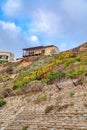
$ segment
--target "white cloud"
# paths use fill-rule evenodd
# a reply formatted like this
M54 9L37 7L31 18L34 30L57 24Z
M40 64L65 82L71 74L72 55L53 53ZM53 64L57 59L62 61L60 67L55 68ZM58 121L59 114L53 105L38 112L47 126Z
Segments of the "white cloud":
M36 11L33 16L33 21L31 25L31 31L36 32L40 32L48 34L52 34L55 33L60 30L61 26L60 27L61 23L61 19L60 16L57 16L56 13L51 12L39 9L39 10Z
M81 27L82 30L84 30L83 28L82 21L86 21L83 19L87 17L87 2L84 0L63 0L59 1L55 0L55 3L54 0L47 0L49 1L43 0L37 0L37 4L36 2L35 4L36 0L29 1L27 0L8 0L4 3L3 10L5 14L21 21L21 17L22 18L26 19L27 17L30 21L29 22L29 30L31 33L34 32L39 33L43 33L46 35L52 35L50 36L56 35L59 37L63 37L61 36L68 34L65 32L69 32L70 34L70 30L74 32L76 32L76 28L77 29ZM86 24L85 22L84 24Z
M38 37L34 35L33 34L30 38L30 41L33 42L39 42Z
M22 4L21 0L6 0L8 1L4 4L3 9L4 13L7 15L11 16L18 15L18 14L21 10L22 8Z
M16 33L20 32L21 29L18 25L18 27L14 24L16 23L11 22L7 22L3 21L0 20L0 26L2 26L3 30L6 30L11 32L12 33Z
M27 43L26 47L33 46L39 46L40 44L40 42L38 36L34 35L30 35L29 37L28 34L25 38L26 43Z
M64 12L65 13L70 17L73 19L76 19L76 21L79 17L81 19L82 16L83 18L86 13L87 9L87 2L84 0L63 0L61 6L61 8Z
M16 57L18 57L18 54L20 58L22 56L22 52L21 51L24 45L24 41L21 35L22 33L20 27L15 25L15 23L11 22L13 23L10 22L0 21L0 50L5 51L10 51L15 54Z
M7 18L6 19L13 22L10 22L0 21L0 45L1 43L5 46L9 45L8 46L8 48L15 47L18 51L17 47L20 46L22 49L23 47L22 45L25 44L24 48L25 47L28 46L35 46L40 44L40 43L44 44L43 43L47 45L53 43L57 43L54 45L58 45L62 50L65 49L69 48L75 44L72 43L77 43L85 39L86 41L87 25L87 1L85 0L55 0L55 3L54 0L12 0L6 0L3 3L2 12L3 10L3 19ZM13 20L17 21L18 26L17 27ZM21 39L20 35L24 36ZM25 40L25 42L24 43L21 41ZM46 40L47 42L47 43L48 44L45 43ZM52 41L53 42L48 42L50 41ZM23 29L20 29L22 28L23 26ZM75 42L71 42L72 41L73 41ZM66 46L67 44L67 48Z

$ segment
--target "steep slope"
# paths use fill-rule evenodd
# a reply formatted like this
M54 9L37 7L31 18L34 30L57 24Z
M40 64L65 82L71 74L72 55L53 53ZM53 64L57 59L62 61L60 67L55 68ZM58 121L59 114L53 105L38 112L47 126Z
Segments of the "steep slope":
M84 43L79 46L75 48L71 49L74 53L79 53L83 51L87 51L87 42Z
M34 58L34 61L32 57L32 59L25 59L15 63L8 63L6 67L5 66L2 72L1 71L0 80L1 84L0 89L0 94L5 97L11 95L20 94L32 91L34 91L36 85L37 87L37 91L42 88L40 87L43 86L46 84L52 84L58 82L59 82L62 80L68 79L72 79L79 78L79 81L81 78L81 82L84 82L84 78L87 74L87 51L82 51L78 53L76 53L71 50L71 51L66 52L62 52L59 54L58 54L51 56L43 56Z
M87 130L87 75L87 52L85 48L82 52L81 46L85 46L86 49L87 42L79 47L75 48L74 50L72 49L68 51L62 52L58 54L50 56L47 56L33 57L10 63L4 61L0 61L0 94L1 100L0 98L0 102L2 106L2 99L6 100L6 105L3 105L0 109L0 130Z
M55 84L47 86L44 86L42 92L30 95L30 94L25 95L21 96L17 96L11 97L5 99L7 102L6 106L5 106L1 109L0 110L0 130L87 130L87 86L87 82L86 84L74 86L73 82L70 80L62 82L61 82L55 85ZM58 85L60 89L59 89L55 86Z

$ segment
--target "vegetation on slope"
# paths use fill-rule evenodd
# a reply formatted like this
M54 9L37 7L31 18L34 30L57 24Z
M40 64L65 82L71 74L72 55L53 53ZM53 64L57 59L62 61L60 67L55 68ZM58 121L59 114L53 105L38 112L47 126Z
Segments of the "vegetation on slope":
M37 86L37 83L40 82L41 82L42 85L47 84L52 84L61 80L67 79L70 78L77 78L82 76L86 76L87 74L87 51L79 52L81 53L77 54L72 51L67 51L69 52L62 52L58 54L51 56L42 56L38 58L39 59L35 61L30 65L23 67L19 67L20 62L18 63L12 63L8 64L7 62L8 67L10 64L10 67L8 71L3 72L0 76L0 82L2 83L1 87L3 91L4 87L6 88L4 89L8 88L17 92L18 91L23 88L27 88L27 86L31 87L33 85ZM12 76L9 76L13 74L17 75L13 78L10 77Z
M42 82L49 83L49 84L53 83L52 81L56 79L57 80L59 81L66 78L77 78L81 75L86 75L87 71L87 62L86 55L87 57L87 52L84 52L77 55L74 54L76 53L70 52L65 52L61 53L57 55L52 56L52 57L48 57L45 59L44 60L45 64L44 62L43 67L41 62L41 67L40 65L38 65L38 62L39 62L41 61L36 61L34 64L37 63L36 65L35 65L33 69L28 68L26 73L26 70L21 71L14 82L13 88L15 88L13 89L19 88L28 83L34 80L41 80ZM46 62L49 58L51 59L51 63L50 60L47 64Z
M4 99L0 99L0 107L1 107L6 104L6 101Z

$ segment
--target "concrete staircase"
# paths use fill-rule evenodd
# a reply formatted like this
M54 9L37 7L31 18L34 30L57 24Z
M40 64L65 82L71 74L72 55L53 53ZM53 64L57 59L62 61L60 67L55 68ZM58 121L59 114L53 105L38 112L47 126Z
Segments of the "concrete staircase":
M9 124L15 119L15 118L23 109L22 102L21 104L22 96L21 98L19 97L15 97L15 100L14 97L10 97L12 98L8 98L6 99L7 103L5 107L4 105L4 107L0 109L0 130L4 130L8 125Z
M10 97L6 99L8 104L1 109L0 110L0 130L25 130L22 128L26 128L26 130L87 130L87 105L86 107L87 99L87 95L86 90L87 90L86 86L82 88L83 87L79 86L76 89L76 87L74 88L70 87L64 88L60 91L56 88L49 88L49 87L44 91L47 96L47 100L42 102L37 103L36 100L37 100L39 95L43 94L43 92L35 95L31 95ZM53 109L51 110L47 113L45 113L46 107L53 105ZM75 95L72 97L69 96L69 92L73 91L72 90L75 92ZM83 92L82 90L83 88ZM79 87L79 90L78 88Z
M27 126L29 127L28 130L49 130L53 129L54 130L59 130L57 129L62 130L87 130L87 122L85 118L81 116L85 114L81 113L77 113L79 114L75 113L71 114L67 113L59 113L55 115L53 114L46 115L42 113L39 113L30 115L27 113L23 114L25 113L22 114L21 112L21 117L19 114L19 118L18 116L15 121L14 121L9 125L10 126L5 129L8 130L22 130L23 126ZM75 118L75 115L77 115L77 118ZM78 121L77 119L78 117Z

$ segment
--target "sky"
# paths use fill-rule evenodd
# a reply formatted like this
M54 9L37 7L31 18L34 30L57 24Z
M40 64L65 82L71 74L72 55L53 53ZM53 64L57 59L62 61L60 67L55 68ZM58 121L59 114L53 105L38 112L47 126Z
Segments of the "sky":
M67 50L71 48L75 47L87 41L87 0L0 0L0 51L6 51L11 52L15 54L15 58L21 58L23 53L22 49L24 48L44 45L42 46L51 45L55 45L61 50L59 51Z

